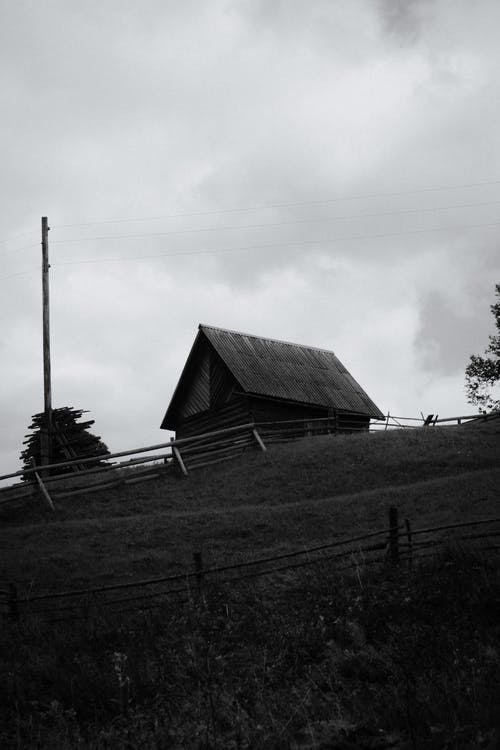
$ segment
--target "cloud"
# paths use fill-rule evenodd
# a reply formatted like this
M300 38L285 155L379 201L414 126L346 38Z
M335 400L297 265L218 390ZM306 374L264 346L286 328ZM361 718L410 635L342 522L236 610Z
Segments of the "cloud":
M42 401L40 259L40 216L49 215L50 231L53 386L55 403L90 409L97 431L113 449L162 439L158 426L200 322L334 349L383 410L464 410L463 362L486 336L495 281L500 277L498 254L498 178L493 157L500 148L497 33L500 5L486 0L480 11L465 0L404 3L269 2L142 2L79 3L53 0L43 5L23 1L5 6L0 38L3 156L2 160L0 341L2 365L0 458L7 471L18 458L19 438Z
M389 36L394 36L400 43L403 42L407 44L415 43L423 31L425 25L431 23L434 9L436 5L435 0L399 0L396 2L389 0L379 0L378 6L383 27Z

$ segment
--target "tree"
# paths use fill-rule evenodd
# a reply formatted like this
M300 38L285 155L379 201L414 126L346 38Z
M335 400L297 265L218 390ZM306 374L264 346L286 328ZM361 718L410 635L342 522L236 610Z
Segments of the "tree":
M465 371L465 389L468 401L481 407L485 410L495 410L500 409L500 399L492 393L492 389L500 380L500 284L496 284L495 291L498 301L490 307L494 317L498 334L489 336L490 343L484 353L489 356L472 355Z

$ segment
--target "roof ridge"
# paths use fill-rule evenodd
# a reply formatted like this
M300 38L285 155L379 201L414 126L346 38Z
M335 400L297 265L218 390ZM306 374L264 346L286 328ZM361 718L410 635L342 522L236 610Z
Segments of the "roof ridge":
M266 336L261 336L245 332L200 323L198 327L199 330L210 329L238 335L256 339L268 341L274 343L285 344L303 349L305 349L332 354L336 356L333 350L299 343L281 339L277 339Z

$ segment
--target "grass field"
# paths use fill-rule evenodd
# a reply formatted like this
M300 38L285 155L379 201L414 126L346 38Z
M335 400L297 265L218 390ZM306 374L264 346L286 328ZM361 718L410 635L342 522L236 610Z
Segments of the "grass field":
M53 625L39 621L5 622L0 634L0 704L4 709L0 738L1 748L118 750L137 748L220 750L442 750L500 747L500 579L497 554L487 558L463 548L449 547L410 572L384 567L341 572L326 561L272 581L257 580L230 587L215 583L184 606L168 604L154 611L115 615L104 610L78 620ZM190 568L193 550L202 550L206 563L235 561L312 545L386 527L388 507L396 505L415 527L498 516L500 432L492 427L427 429L336 437L323 436L271 448L267 453L249 452L240 459L181 478L171 477L61 501L52 515L36 504L2 519L0 579L32 593L141 578Z
M457 428L425 429L369 434L313 437L289 444L272 446L266 454L252 450L237 460L195 472L187 478L167 476L161 479L61 500L53 515L37 503L3 519L0 535L0 579L37 591L91 583L107 583L129 577L162 574L191 564L193 551L202 550L206 564L277 552L386 527L388 506L394 505L417 526L472 519L496 514L500 481L500 433L490 429Z

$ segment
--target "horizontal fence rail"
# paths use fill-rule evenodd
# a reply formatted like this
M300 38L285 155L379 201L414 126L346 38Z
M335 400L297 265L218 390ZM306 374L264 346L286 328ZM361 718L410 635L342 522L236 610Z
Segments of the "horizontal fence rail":
M500 551L500 517L479 519L450 524L413 529L408 518L401 524L397 508L391 508L389 512L389 527L345 539L337 539L317 545L266 556L211 566L204 566L200 552L193 553L193 567L178 565L182 572L151 578L70 590L19 595L16 585L10 584L0 589L0 611L13 622L30 618L43 618L51 622L98 615L105 608L111 612L120 612L149 609L163 605L173 597L180 604L199 596L204 586L214 583L233 586L252 578L277 577L305 567L317 566L321 575L321 566L329 564L342 571L378 564L389 564L395 566L407 566L409 573L415 561L436 554L436 549L446 546L458 546L481 553L490 553Z
M300 438L319 435L362 432L375 432L437 426L473 424L500 418L500 412L444 418L431 414L426 417L402 417L389 414L383 419L363 422L357 415L339 412L333 417L282 421L252 422L158 444L97 456L81 456L62 462L28 468L0 476L0 482L14 478L24 480L0 489L0 507L14 507L32 498L41 497L46 506L53 509L55 500L124 485L137 483L174 473L186 476L192 471L236 458L249 449L265 450L268 445L296 440ZM78 470L67 474L74 467Z
M96 456L88 456L42 466L29 468L1 476L0 481L15 477L22 477L25 481L0 489L0 507L4 504L14 505L41 492L52 500L138 482L172 473L187 475L192 470L237 457L251 447L265 452L266 448L253 422L186 438L172 439L166 443ZM65 472L68 468L96 463L96 461L107 462L104 466L85 468L70 474ZM143 464L151 464L143 470L136 469ZM151 453L163 449L162 453ZM126 461L115 461L127 457Z

